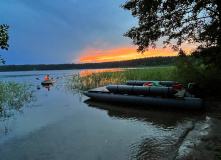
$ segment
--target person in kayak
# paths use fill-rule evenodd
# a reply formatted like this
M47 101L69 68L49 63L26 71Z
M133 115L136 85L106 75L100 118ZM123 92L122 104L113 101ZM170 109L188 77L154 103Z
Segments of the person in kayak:
M50 81L49 76L48 74L45 78L45 81Z

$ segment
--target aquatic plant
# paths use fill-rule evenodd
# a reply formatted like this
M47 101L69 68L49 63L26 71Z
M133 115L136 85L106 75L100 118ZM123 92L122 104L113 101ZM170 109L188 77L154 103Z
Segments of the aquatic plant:
M9 117L14 114L14 111L20 111L21 108L33 100L33 94L34 90L32 89L31 85L23 83L14 82L12 81L4 82L0 81L0 117Z
M68 88L74 90L86 90L98 87L105 86L111 84L117 84L119 85L124 84L128 80L149 80L162 81L173 80L171 75L172 73L173 67L169 66L171 67L156 67L140 68L128 69L113 71L112 69L111 71L97 72L93 73L92 71L90 74L81 74L83 75L82 77L80 73L74 75L69 79L68 80Z

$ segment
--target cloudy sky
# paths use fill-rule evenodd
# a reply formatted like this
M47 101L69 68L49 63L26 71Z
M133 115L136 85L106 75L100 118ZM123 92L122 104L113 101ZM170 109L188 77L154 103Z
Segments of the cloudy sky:
M127 1L125 0L0 0L0 24L6 24L10 25L9 32L10 39L9 42L10 47L8 51L0 50L2 57L6 60L6 64L50 64L73 63L99 62L139 58L145 57L174 55L178 54L167 49L164 51L160 44L156 50L151 50L143 55L136 53L136 49L137 47L130 43L133 41L122 35L132 27L137 25L137 19L132 17L130 12L119 7Z

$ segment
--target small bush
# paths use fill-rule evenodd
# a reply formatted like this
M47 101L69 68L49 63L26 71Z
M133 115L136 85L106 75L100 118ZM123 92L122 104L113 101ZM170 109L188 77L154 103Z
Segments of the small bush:
M174 74L174 79L179 79L180 82L184 85L186 85L191 82L197 84L203 89L204 93L209 94L217 94L221 88L220 81L221 83L221 76L220 69L221 69L220 65L218 61L213 61L213 60L212 56L216 55L218 58L221 54L221 53L210 53L211 55L210 57L209 52L205 52L205 50L198 50L194 52L193 51L190 55L186 55L183 51L180 51L179 55L175 60L174 65L175 63ZM210 50L212 49L207 49Z

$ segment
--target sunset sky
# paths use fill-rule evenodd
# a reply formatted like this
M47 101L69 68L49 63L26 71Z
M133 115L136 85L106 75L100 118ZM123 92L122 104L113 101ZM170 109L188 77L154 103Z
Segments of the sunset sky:
M132 45L132 40L122 35L132 27L137 25L137 19L132 17L130 12L119 7L127 1L125 0L41 0L0 0L0 24L7 24L10 26L9 33L10 38L9 43L10 47L8 51L0 50L0 55L6 60L6 64L50 64L73 63L102 62L120 60L124 60L157 56L167 56L178 55L168 48L164 49L162 47L162 43L160 40L156 49L151 49L147 52L143 54L139 54L136 52L137 46ZM190 50L192 46L186 45L184 49Z

